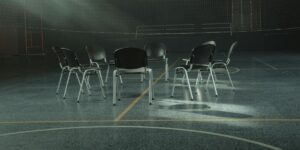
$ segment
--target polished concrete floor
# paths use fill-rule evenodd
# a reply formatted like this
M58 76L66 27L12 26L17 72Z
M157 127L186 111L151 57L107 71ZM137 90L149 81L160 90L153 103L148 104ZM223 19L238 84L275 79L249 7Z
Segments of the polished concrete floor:
M214 150L227 149L268 149L272 150L287 149L300 149L300 93L300 80L299 53L289 52L237 52L233 54L230 70L235 87L233 90L222 70L217 70L219 96L215 98L212 86L206 88L202 85L193 88L195 100L191 101L189 97L187 88L184 84L177 87L173 98L170 98L174 68L170 69L170 81L164 81L163 63L152 62L149 66L154 69L155 82L155 99L152 105L148 105L148 93L143 93L147 88L147 82L141 83L138 75L123 76L122 97L116 106L112 106L112 87L111 74L105 90L107 96L105 100L99 92L100 89L95 77L91 77L93 87L91 96L83 95L79 104L75 102L79 86L73 77L66 100L62 98L63 89L59 95L55 93L60 71L57 65L46 56L38 56L26 58L21 57L1 58L0 91L0 148L5 150L26 149L30 150L41 149L121 149L139 150L144 149L168 149L172 150L181 149L210 149ZM183 62L177 59L190 55L186 53L170 53L169 58L171 67L178 65ZM196 73L191 73L191 81L196 77Z

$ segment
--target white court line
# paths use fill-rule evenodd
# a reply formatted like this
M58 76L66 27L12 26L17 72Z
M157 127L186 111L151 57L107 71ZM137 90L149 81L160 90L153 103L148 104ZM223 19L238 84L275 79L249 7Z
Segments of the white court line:
M278 70L278 68L270 64L265 62L262 60L255 57L253 57L253 60L264 65L273 69L274 70Z
M84 129L90 129L109 128L124 128L143 129L147 129L166 130L177 131L194 133L203 134L207 135L220 137L230 139L248 143L255 145L273 150L281 150L283 149L274 146L263 143L256 141L248 139L235 136L212 132L197 130L188 129L176 128L163 127L149 126L82 126L80 127L69 127L57 128L41 129L31 130L15 132L0 134L0 137L10 136L22 134L36 133L41 132L57 131L64 130Z

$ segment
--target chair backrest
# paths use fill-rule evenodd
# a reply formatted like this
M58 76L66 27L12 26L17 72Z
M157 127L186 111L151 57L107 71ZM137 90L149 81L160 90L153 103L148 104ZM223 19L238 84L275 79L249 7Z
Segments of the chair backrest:
M62 49L60 47L56 46L52 46L51 48L56 55L59 62L60 67L62 68L66 66L67 66L67 64L65 56Z
M146 45L144 47L145 51L146 49L147 55L147 56L153 58L157 58L161 57L165 58L166 54L166 48L165 44L161 43L153 42L148 42L150 43L146 43Z
M114 55L115 62L115 66L118 68L127 69L135 69L143 67L147 67L148 63L146 51L142 49L138 48L122 48L115 50Z
M189 63L193 65L208 65L212 60L213 54L215 50L216 46L215 42L213 41L209 41L204 43L199 46L195 47L192 51L191 58Z
M216 46L216 42L214 41L207 41L201 44L201 45L205 46L206 45L210 45L215 47L214 49L212 49L211 55L212 53L211 58L213 58L216 52Z
M85 50L87 51L89 58L92 62L97 62L102 61L107 62L106 53L105 49L99 46L95 45L87 46L89 45L85 46Z
M226 58L226 64L228 65L230 63L230 59L233 49L235 49L236 45L237 47L238 42L236 41L232 43L229 50L227 55Z
M78 59L75 53L76 52L67 48L61 48L66 58L68 66L71 67L78 67L80 66L79 63Z

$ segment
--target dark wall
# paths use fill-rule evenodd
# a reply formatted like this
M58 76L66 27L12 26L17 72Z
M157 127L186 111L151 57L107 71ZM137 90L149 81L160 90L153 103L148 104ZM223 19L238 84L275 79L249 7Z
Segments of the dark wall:
M263 22L263 27L268 29L269 28L280 28L295 27L299 27L300 25L300 5L299 0L263 0L263 12L262 16Z
M43 13L46 24L50 27L59 28L86 29L97 31L115 31L130 32L134 31L136 26L145 24L149 25L170 24L198 24L210 22L231 22L231 5L230 0L131 0L129 1L121 0L52 0L50 1L45 1L43 5L44 9Z
M20 7L19 7L10 1L8 0L1 0L0 3L0 54L10 55L11 54L16 54L18 49L18 20L20 13Z
M249 14L250 4L252 4L252 14L255 20L262 20L263 28L289 27L300 26L300 21L299 16L300 12L298 0L132 0L128 1L120 0L1 0L0 3L1 12L0 16L1 26L9 24L16 24L20 25L24 22L23 18L24 8L30 18L43 16L44 27L71 29L81 29L101 31L133 31L137 25L148 24L176 24L189 23L198 24L210 22L232 22L232 6L237 10L233 12L238 14L237 19L242 14L246 20ZM255 16L260 10L261 6L261 17ZM242 11L237 7L243 7Z
M143 45L144 40L138 42L134 40L132 35L117 34L111 35L103 35L96 33L89 33L69 32L69 30L81 30L94 32L98 31L105 32L134 32L136 26L146 24L146 25L169 24L198 24L212 22L231 22L232 6L231 1L236 2L235 8L237 8L242 4L245 9L241 10L238 9L232 13L237 13L236 17L241 18L238 13L241 13L245 18L249 18L249 10L247 6L251 0L132 0L128 1L124 0L24 0L9 0L0 0L0 53L15 53L24 47L24 12L27 14L29 27L39 27L39 17L42 17L45 35L46 48L52 45L64 45L72 47L79 47L85 43L97 42L106 44L111 49L125 45L134 45L135 41L139 45ZM299 11L300 9L298 0L252 0L253 6L258 6L262 8L253 8L253 12L263 11L260 13L254 13L255 21L261 19L263 28L267 29L300 26ZM296 43L299 38L299 32L288 31L270 33L268 32L258 32L235 33L234 39L240 39L246 49L258 49L262 46L266 49L276 49L280 48L293 49L300 48ZM197 37L179 37L177 42L175 38L167 37L155 37L160 40L164 40L169 43L173 43L179 50L181 45L187 45L187 50L189 46L207 39L215 39L219 41L228 41L233 38L218 34L216 35L200 35ZM288 43L285 47L278 41L283 41ZM255 16L262 13L262 17ZM239 19L236 24L239 25Z

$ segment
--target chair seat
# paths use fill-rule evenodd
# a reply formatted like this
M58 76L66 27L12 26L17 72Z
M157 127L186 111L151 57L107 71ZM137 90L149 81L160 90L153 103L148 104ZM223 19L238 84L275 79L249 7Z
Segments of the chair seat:
M212 63L224 62L224 60L220 60L222 59L218 60L213 60Z
M224 68L224 65L227 64L223 61L225 60L215 60L211 63L213 64L213 68Z
M203 70L208 70L208 66L206 65L193 65L191 69L192 70L200 70L198 69ZM182 67L188 70L190 69L190 65L183 65L179 67Z
M107 62L111 65L115 65L115 61L116 60L112 59Z
M176 68L185 68L188 72L191 71L196 70L194 71L199 70L203 72L204 71L209 71L207 66L202 66L196 65L198 66L193 66L191 70L190 67L190 65L183 65ZM176 72L177 73L183 73L185 72L181 69L177 69Z
M100 70L102 69L94 66L88 66L90 67L86 67L83 69L90 70Z
M127 69L119 68L118 70L118 74L143 74L147 72L148 70L149 72L149 68L141 67L142 68L131 69Z
M224 65L222 64L216 64L212 67L215 68L224 68Z
M162 57L160 58L148 58L148 61L164 61L166 59Z
M81 65L80 68L84 70L99 70L101 69L96 66L85 65Z

